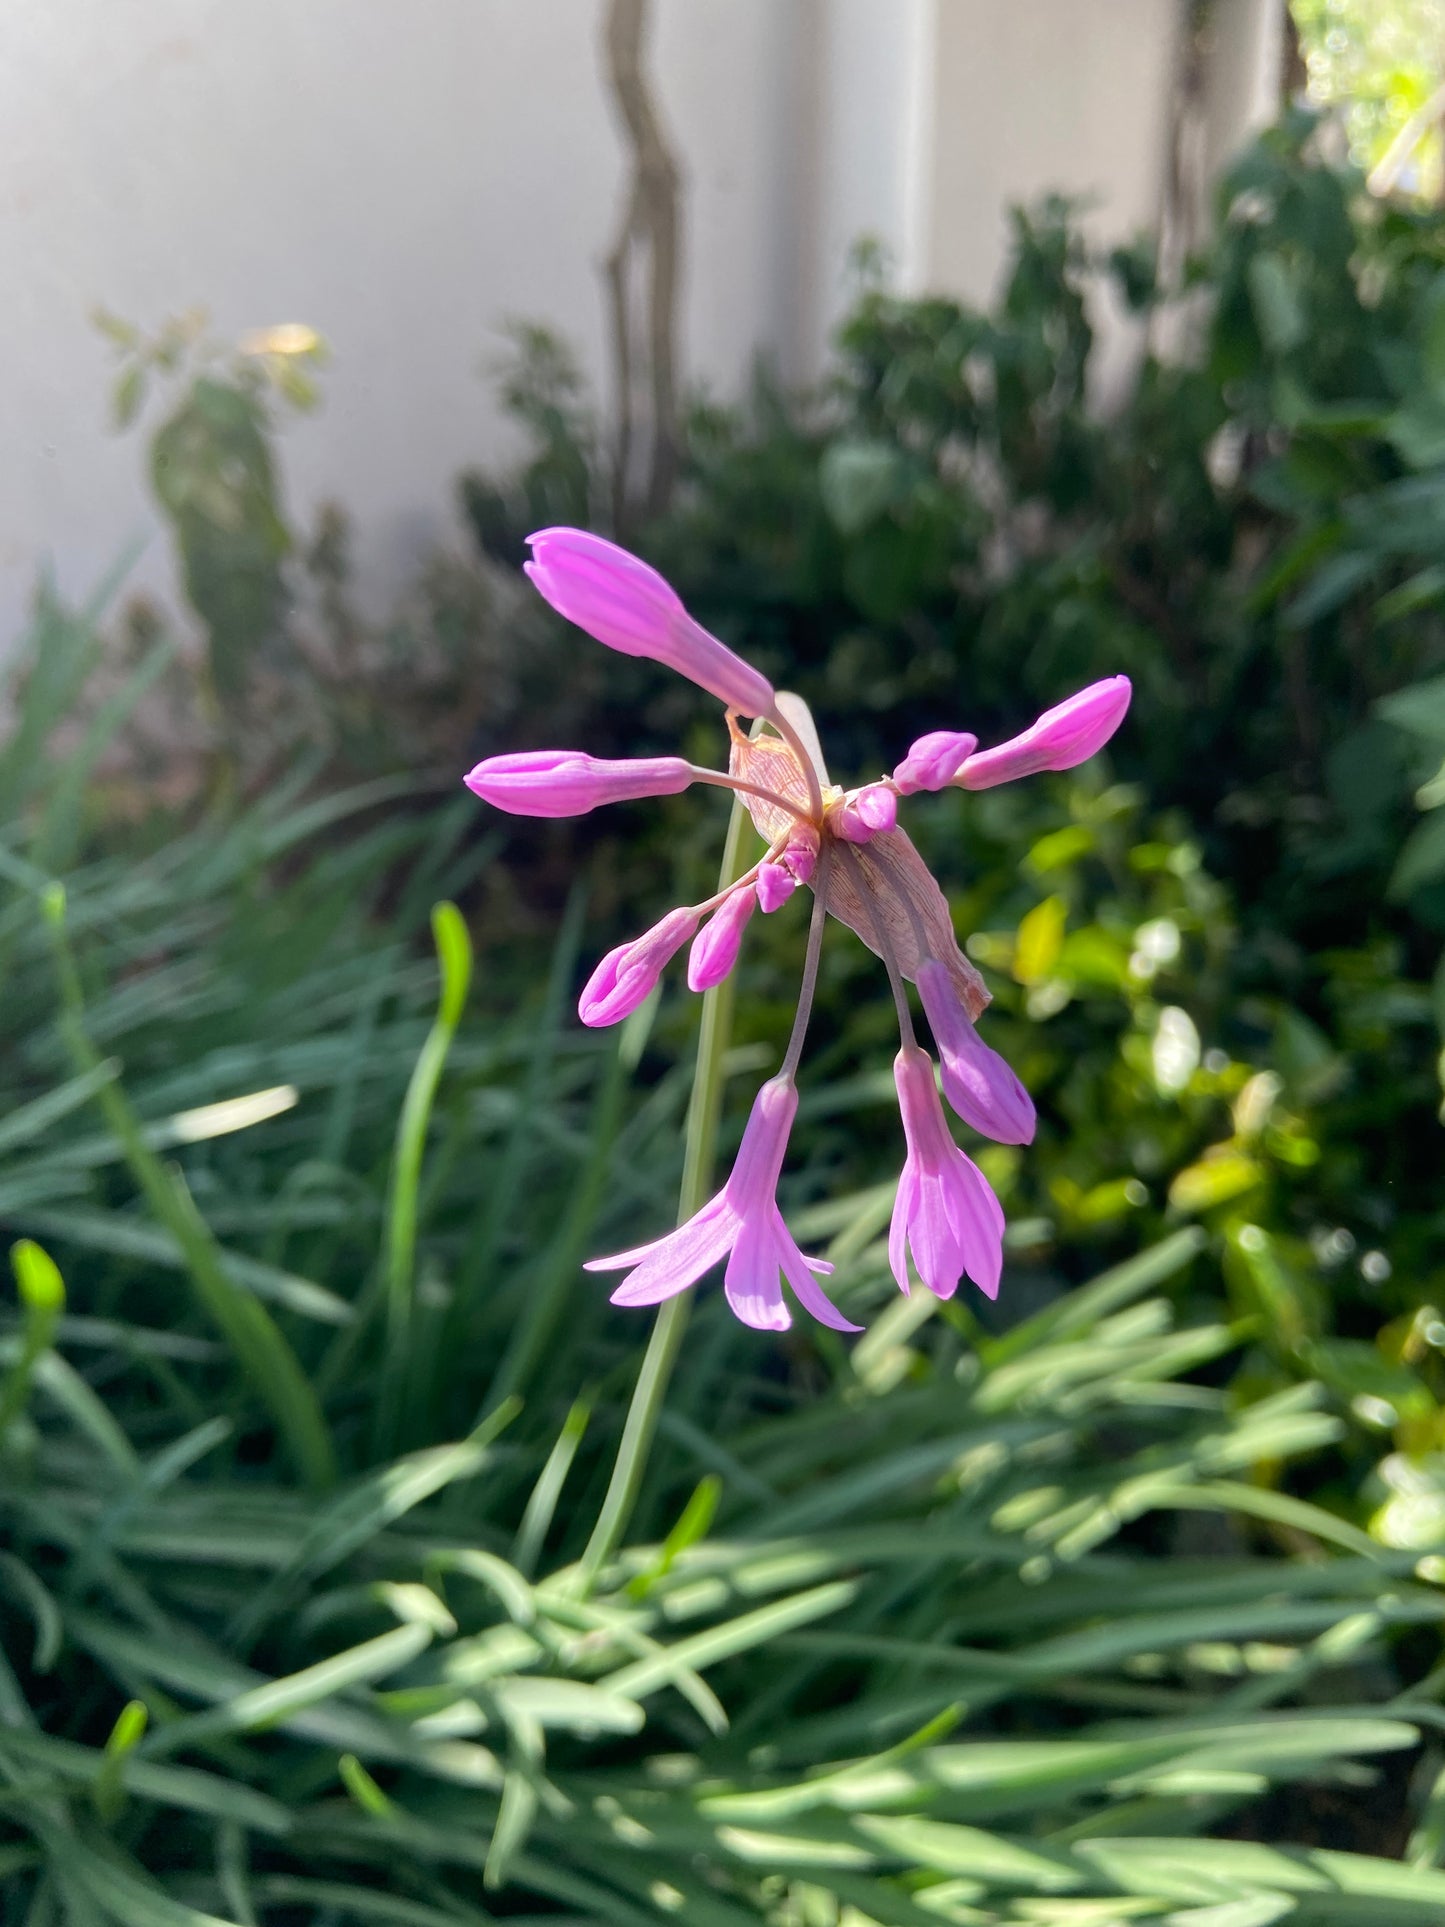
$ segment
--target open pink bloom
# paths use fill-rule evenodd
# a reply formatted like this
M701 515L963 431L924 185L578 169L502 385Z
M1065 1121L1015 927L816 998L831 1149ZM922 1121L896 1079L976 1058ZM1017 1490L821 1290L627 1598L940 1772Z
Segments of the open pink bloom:
M997 1297L1002 1263L1003 1212L982 1173L952 1141L934 1082L932 1061L920 1048L904 1046L895 1059L895 1076L908 1152L897 1193L889 1239L890 1265L902 1292L909 1293L907 1259L910 1252L920 1280L940 1298L951 1298L965 1273L988 1298Z
M774 692L768 681L689 616L677 594L655 569L611 542L587 532L568 528L549 528L528 537L534 558L523 567L535 586L556 610L607 646L626 654L653 659L673 668L733 708L751 716L767 715L773 707Z
M952 780L956 786L969 790L980 790L1043 771L1062 771L1073 767L1095 754L1114 734L1128 708L1133 688L1128 677L1121 675L1094 683L1040 716L1028 730L1001 745L968 756Z
M579 997L579 1017L589 1027L604 1027L620 1021L639 1007L654 988L665 965L697 929L698 913L692 909L675 909L640 937L609 952L596 967Z
M579 1013L588 1026L614 1024L641 1006L675 952L692 939L687 975L692 990L712 990L733 971L752 911L776 912L804 885L814 892L803 987L781 1070L758 1094L732 1175L723 1190L677 1232L589 1267L629 1271L613 1300L624 1305L654 1304L685 1289L725 1258L727 1299L744 1323L771 1330L789 1325L782 1279L816 1318L840 1330L856 1330L835 1311L812 1277L830 1268L803 1256L784 1225L774 1197L797 1100L795 1081L829 916L846 925L884 962L904 1042L894 1067L908 1150L893 1217L889 1256L900 1287L908 1291L908 1257L929 1289L948 1297L965 1273L991 1298L999 1290L1004 1216L984 1177L950 1138L929 1056L915 1044L909 984L915 985L936 1041L947 1100L966 1124L1003 1143L1032 1140L1036 1113L1025 1088L974 1027L991 996L959 944L948 900L898 821L899 797L949 787L978 790L1038 771L1071 769L1107 742L1127 709L1132 690L1123 675L1099 681L1042 714L1022 735L981 753L972 733L940 729L917 739L891 775L844 792L831 782L807 705L771 684L690 617L676 593L650 565L591 533L558 527L534 534L527 575L553 606L608 647L672 666L725 704L730 747L725 772L666 757L611 762L567 750L489 757L465 779L483 799L514 814L570 816L625 797L673 794L698 781L732 789L767 847L750 871L704 903L675 909L642 936L608 953L580 994ZM757 719L751 734L738 727L738 713Z
M724 981L736 964L744 931L757 902L757 891L754 885L745 885L731 892L694 939L689 957L687 980L689 988L695 992L705 991Z
M469 789L495 807L512 814L542 817L562 817L583 814L605 803L679 793L693 783L694 771L684 759L666 757L620 760L599 759L575 750L517 752L484 759L463 779Z
M948 785L964 762L977 749L977 736L966 732L941 731L927 734L913 743L904 759L893 771L893 781L900 794L907 795L922 791L937 791Z
M613 1303L631 1306L655 1304L686 1289L726 1256L724 1290L731 1308L742 1322L757 1329L783 1330L792 1323L780 1284L784 1276L803 1307L822 1323L841 1331L860 1330L833 1307L811 1275L832 1272L829 1263L804 1257L785 1225L774 1197L790 1129L797 1107L797 1092L790 1076L776 1076L763 1085L755 1100L733 1171L724 1188L679 1229L651 1243L587 1263L588 1271L631 1269L612 1295Z
M931 960L918 973L917 986L939 1053L944 1094L959 1117L982 1134L1002 1143L1025 1144L1032 1142L1036 1126L1036 1111L1026 1090L1006 1061L981 1040L943 965Z

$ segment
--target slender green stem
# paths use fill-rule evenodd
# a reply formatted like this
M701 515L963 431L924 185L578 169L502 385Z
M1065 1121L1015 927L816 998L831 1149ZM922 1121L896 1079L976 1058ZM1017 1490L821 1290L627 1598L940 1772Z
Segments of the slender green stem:
M472 948L464 920L454 905L443 901L432 908L432 925L442 979L438 1013L415 1066L398 1122L389 1196L384 1266L386 1337L376 1421L377 1448L383 1456L395 1451L405 1420L405 1412L415 1365L414 1278L418 1223L418 1202L427 1130L441 1075L464 1007L472 972Z
M813 883L814 897L803 972L793 1026L781 1068L781 1074L794 1078L800 1060L815 994L826 916L827 894L827 875L831 854L829 840L824 839L821 845Z
M590 1591L599 1571L615 1551L636 1504L651 1445L689 1314L692 1294L683 1291L665 1302L658 1312L625 1421L617 1455L602 1506L580 1563L582 1591ZM678 1224L687 1221L706 1200L712 1177L723 1088L723 1061L731 1034L734 994L732 976L704 994L695 1076L685 1126L684 1165L679 1195ZM734 800L718 882L723 890L741 875L745 833L750 821L741 802Z

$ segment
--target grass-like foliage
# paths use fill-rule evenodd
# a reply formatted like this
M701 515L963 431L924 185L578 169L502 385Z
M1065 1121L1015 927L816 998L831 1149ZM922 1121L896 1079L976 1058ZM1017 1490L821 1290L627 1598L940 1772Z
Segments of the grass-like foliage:
M1352 1526L1250 1475L1330 1442L1338 1425L1308 1383L1250 1402L1219 1387L1238 1335L1224 1322L1177 1323L1165 1293L1208 1249L1188 1228L1006 1330L982 1328L965 1305L896 1297L880 1245L890 1198L876 1187L796 1216L837 1263L840 1299L870 1330L851 1347L820 1330L760 1340L702 1296L624 1546L589 1578L584 1559L643 1332L578 1271L598 1223L665 1224L677 1183L688 1068L655 1063L638 1022L614 1042L579 1034L565 1016L580 921L574 905L550 963L489 943L484 977L451 899L489 862L454 808L375 789L314 802L297 789L94 849L86 774L133 691L107 708L80 752L57 764L47 743L94 654L88 625L51 610L0 776L1 1217L13 1237L15 1293L0 1329L0 1908L7 1923L455 1926L488 1920L845 1927L843 1923L1431 1927L1445 1915L1441 1811L1420 1779L1413 1837L1403 1789L1438 1712L1400 1657L1432 1646L1440 1593Z

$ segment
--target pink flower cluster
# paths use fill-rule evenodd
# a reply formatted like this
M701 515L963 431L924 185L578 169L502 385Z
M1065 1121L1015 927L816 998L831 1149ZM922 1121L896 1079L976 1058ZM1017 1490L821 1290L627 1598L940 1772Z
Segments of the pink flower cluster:
M989 992L958 946L942 893L898 822L899 797L948 788L972 790L1084 762L1110 738L1127 710L1132 689L1123 675L1095 683L1045 713L1022 734L983 752L969 732L934 731L915 742L891 775L846 792L830 784L805 704L780 691L694 620L665 579L640 559L588 532L558 527L533 535L527 573L551 605L606 646L669 665L723 702L732 745L726 773L672 757L609 761L562 749L489 757L464 779L477 796L505 812L546 817L577 815L609 802L674 794L698 781L727 787L741 797L768 848L744 875L704 903L673 909L648 932L604 956L582 990L578 1013L588 1026L615 1024L640 1007L677 951L690 944L686 981L697 992L717 986L732 972L753 912L774 913L803 885L814 897L802 994L783 1064L755 1099L733 1170L724 1187L681 1228L649 1244L592 1261L588 1269L626 1271L613 1302L652 1305L684 1290L725 1259L724 1292L738 1318L759 1329L784 1329L791 1323L782 1281L814 1317L838 1330L854 1330L815 1281L832 1267L802 1254L781 1217L775 1196L797 1103L796 1078L827 914L845 922L883 959L897 1005L903 1041L894 1068L906 1148L889 1239L890 1268L904 1293L912 1271L934 1294L949 1298L965 1275L989 1297L997 1296L1002 1264L1003 1212L983 1173L951 1139L931 1057L915 1041L907 984L914 984L938 1052L943 1097L966 1125L1000 1143L1028 1144L1035 1130L1034 1107L1021 1082L976 1031ZM739 715L755 719L751 736L738 727Z

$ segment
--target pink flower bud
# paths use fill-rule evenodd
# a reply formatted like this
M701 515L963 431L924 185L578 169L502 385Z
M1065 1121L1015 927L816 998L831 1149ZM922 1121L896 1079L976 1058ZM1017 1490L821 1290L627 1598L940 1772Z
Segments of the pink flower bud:
M724 981L736 964L744 930L758 899L754 885L748 884L729 895L693 940L688 963L687 982L692 991L701 992L712 988Z
M540 817L564 817L585 813L600 805L623 800L679 793L693 781L692 767L683 759L667 757L630 760L603 760L576 751L550 750L507 754L483 760L463 780L483 800L508 813Z
M756 893L758 902L764 914L771 914L789 900L798 886L798 879L783 861L773 860L761 863L756 880Z
M1121 675L1092 684L1040 716L1028 730L1001 745L968 757L953 779L956 786L970 790L980 790L1043 771L1060 771L1076 766L1097 752L1114 733L1128 708L1132 692L1129 678Z
M685 675L729 706L751 716L766 715L773 708L774 692L767 680L691 618L674 590L656 570L618 546L586 531L562 527L542 530L528 538L534 558L523 566L536 588L557 611L609 647L625 654L656 660Z
M963 1006L946 966L932 958L917 971L916 983L941 1059L943 1092L957 1115L978 1132L1001 1143L1024 1144L1032 1142L1036 1126L1035 1108L1027 1092L1006 1061L980 1039Z
M764 913L769 914L781 907L794 893L799 884L807 884L812 878L817 862L819 843L817 831L811 826L800 826L790 838L778 859L766 861L760 866L756 883L758 901Z
M939 731L925 735L912 744L906 756L893 772L893 781L899 792L906 795L924 791L939 791L950 782L961 766L977 747L977 736L966 732Z
M811 881L815 869L819 851L819 841L817 832L810 826L797 830L784 848L782 860L798 883L806 885Z
M831 821L835 832L841 839L856 844L866 844L876 835L890 833L897 827L897 794L887 783L875 783L848 793L841 804L832 812Z
M690 908L675 909L642 936L609 952L598 964L580 995L578 1009L582 1022L591 1027L604 1027L624 1019L640 1006L652 990L668 961L696 930L699 915Z

